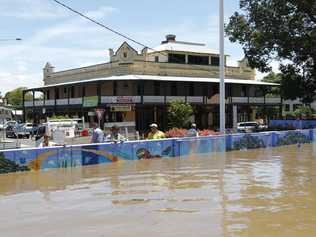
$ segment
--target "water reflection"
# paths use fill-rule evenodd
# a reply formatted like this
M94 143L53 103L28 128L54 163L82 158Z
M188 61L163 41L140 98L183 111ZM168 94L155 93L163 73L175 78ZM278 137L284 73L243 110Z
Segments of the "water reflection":
M198 157L194 156L179 159L145 160L134 162L121 162L105 165L59 170L4 175L0 176L0 207L2 211L0 215L0 231L3 236L19 236L24 235L41 236L78 236L237 236L313 236L316 231L315 145L305 145L300 148L293 146L270 149L239 151L224 153L220 152Z

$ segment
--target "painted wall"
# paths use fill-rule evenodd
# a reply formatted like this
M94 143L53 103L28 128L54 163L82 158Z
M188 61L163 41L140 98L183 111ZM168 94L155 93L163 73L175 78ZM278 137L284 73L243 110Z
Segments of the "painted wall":
M269 132L246 134L232 134L224 136L214 136L194 138L169 139L150 141L141 141L127 142L116 144L111 143L60 147L8 150L0 152L0 173L4 173L29 170L35 170L57 168L62 168L91 165L114 162L123 162L127 160L152 159L179 157L184 157L199 154L235 150L241 150L263 148L294 144L298 144L309 143L316 140L316 128L309 130L299 130L275 132Z
M270 120L269 125L269 127L282 127L286 128L291 127L298 129L303 129L316 128L316 120Z

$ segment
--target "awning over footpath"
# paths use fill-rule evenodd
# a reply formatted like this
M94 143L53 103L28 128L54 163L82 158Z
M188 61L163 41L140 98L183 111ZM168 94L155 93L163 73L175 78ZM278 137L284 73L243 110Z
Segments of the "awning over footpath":
M41 90L39 89L54 87L68 85L82 84L87 83L107 81L154 81L177 82L191 82L214 83L219 83L221 79L217 78L212 78L190 77L185 77L165 76L143 75L125 75L121 76L115 76L100 78L91 79L75 81L63 83L52 84L40 87L32 88L25 91L37 90ZM279 86L279 84L271 83L264 82L256 80L249 80L237 79L227 78L224 83L233 84L240 84L268 86Z

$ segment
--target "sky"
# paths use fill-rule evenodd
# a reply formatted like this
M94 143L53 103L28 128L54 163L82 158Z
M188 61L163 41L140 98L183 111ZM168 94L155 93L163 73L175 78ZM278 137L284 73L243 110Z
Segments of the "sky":
M62 7L51 0L1 0L0 9L0 91L3 95L8 91L22 86L29 87L43 86L43 77L42 70L46 62L50 62L58 71L106 62L109 60L108 48L116 49L126 40L86 20ZM193 1L175 0L135 0L131 1L125 0L59 0L62 2L108 26L126 34L147 46L152 47L158 46L168 33L177 35L177 40L184 41L206 43L210 49L218 49L218 0L197 0ZM239 45L230 43L226 38L225 47L225 54L231 55L230 61L236 61L243 58L243 51ZM225 0L225 23L229 18L234 12L239 10L239 0ZM1 41L9 38L22 38L22 41ZM141 51L142 47L129 42L136 49Z

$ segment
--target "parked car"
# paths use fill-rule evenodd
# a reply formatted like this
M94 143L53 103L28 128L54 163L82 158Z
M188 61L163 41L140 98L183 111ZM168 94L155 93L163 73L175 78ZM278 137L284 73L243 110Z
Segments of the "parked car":
M5 129L6 137L9 138L16 138L16 135L14 130L14 126L10 125L8 126L6 126Z
M29 138L30 136L30 132L26 130L25 125L23 124L17 124L14 126L10 125L6 127L6 137L11 138Z
M18 123L16 121L10 120L12 121L8 121L4 124L3 128L5 129L9 126L12 126L13 127L17 125Z
M30 133L31 136L34 136L36 133L38 126L37 124L27 123L25 123L24 126L25 130Z
M237 124L237 132L245 133L246 132L256 132L263 131L267 129L267 126L265 125L263 125L255 121L253 122L241 122Z

